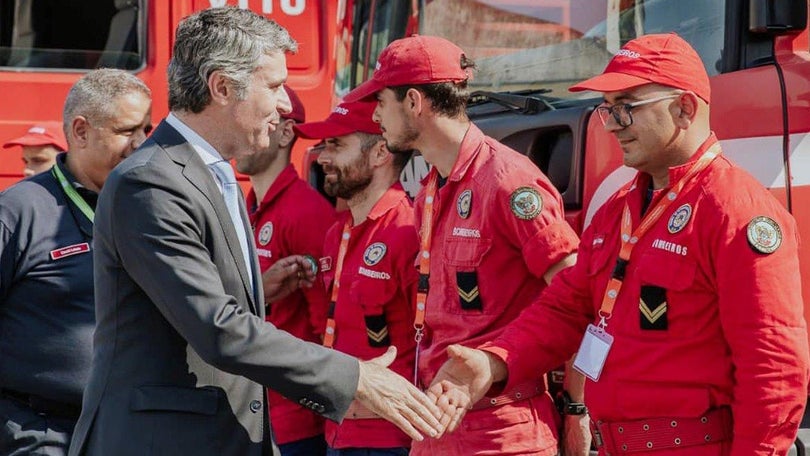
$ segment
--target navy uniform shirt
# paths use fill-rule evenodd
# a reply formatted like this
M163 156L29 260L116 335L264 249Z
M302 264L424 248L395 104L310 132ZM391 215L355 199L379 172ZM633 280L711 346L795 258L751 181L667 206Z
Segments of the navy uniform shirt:
M88 378L92 354L92 337L94 326L94 309L92 243L92 223L67 196L50 170L26 179L0 193L0 388L21 392L76 405L81 405L82 392ZM65 167L65 153L57 157L57 165L71 184L76 187L76 180ZM97 195L84 188L78 188L79 194L94 208Z

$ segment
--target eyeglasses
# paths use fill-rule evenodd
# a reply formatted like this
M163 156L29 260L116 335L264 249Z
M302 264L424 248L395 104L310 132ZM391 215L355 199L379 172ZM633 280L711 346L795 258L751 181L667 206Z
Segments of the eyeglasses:
M649 104L656 102L679 97L682 93L677 93L629 103L621 104L617 104L610 106L597 106L595 109L599 115L602 122L606 124L611 116L620 127L625 128L633 124L633 118L631 114L631 110L637 107Z

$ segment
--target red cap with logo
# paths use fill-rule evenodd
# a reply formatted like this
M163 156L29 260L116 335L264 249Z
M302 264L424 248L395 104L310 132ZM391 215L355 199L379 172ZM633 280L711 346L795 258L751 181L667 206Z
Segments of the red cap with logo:
M382 51L378 59L372 79L366 81L344 97L345 101L355 101L369 98L385 88L395 86L428 84L444 82L457 82L470 79L470 73L461 65L466 58L462 49L444 38L432 36L412 36L393 41Z
M359 102L345 102L338 105L324 121L300 124L293 127L297 135L309 139L320 139L333 138L347 135L358 132L381 135L380 125L373 121L372 116L377 103L373 101L361 101Z
M294 90L285 84L283 87L288 95L291 103L291 112L286 114L282 114L281 117L285 119L289 119L294 120L299 123L304 123L305 121L306 115L304 106L300 99Z
M10 140L3 144L3 148L9 148L15 146L41 146L52 145L62 151L68 150L61 123L57 122L45 122L31 126L24 135Z
M655 83L679 89L691 91L708 103L710 99L710 87L709 78L702 61L696 51L684 40L675 33L646 35L633 39L618 51L601 74L572 86L568 89L573 92L588 90L603 92L621 91L647 84Z

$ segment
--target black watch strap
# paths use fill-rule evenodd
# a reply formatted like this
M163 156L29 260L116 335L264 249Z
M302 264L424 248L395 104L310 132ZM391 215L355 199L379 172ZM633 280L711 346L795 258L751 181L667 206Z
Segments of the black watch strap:
M585 404L580 402L573 402L567 391L561 391L557 396L555 401L558 410L561 415L581 416L587 414L588 410Z

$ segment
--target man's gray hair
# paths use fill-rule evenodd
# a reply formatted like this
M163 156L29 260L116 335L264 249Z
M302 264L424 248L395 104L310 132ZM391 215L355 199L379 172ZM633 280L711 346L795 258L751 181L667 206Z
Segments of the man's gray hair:
M257 69L261 56L275 52L296 52L297 44L285 29L273 21L251 11L233 7L222 7L203 10L184 19L178 26L172 57L168 67L169 97L169 108L173 111L201 112L211 101L208 85L208 78L215 71L220 70L233 84L238 99L244 99L251 75Z
M112 101L122 96L132 93L140 93L151 99L151 91L144 82L132 74L122 70L105 68L91 71L78 80L71 88L66 98L63 110L63 127L66 137L70 138L69 132L72 121L76 116L82 116L92 123L105 122L118 114Z

